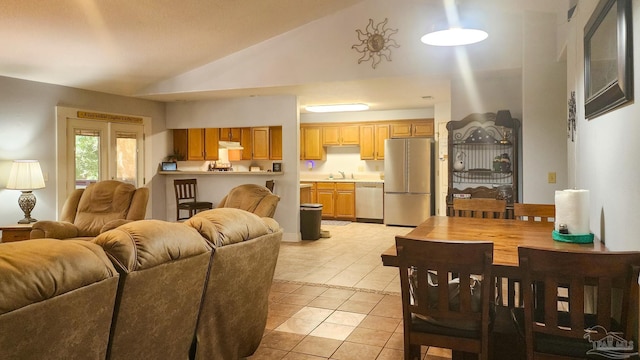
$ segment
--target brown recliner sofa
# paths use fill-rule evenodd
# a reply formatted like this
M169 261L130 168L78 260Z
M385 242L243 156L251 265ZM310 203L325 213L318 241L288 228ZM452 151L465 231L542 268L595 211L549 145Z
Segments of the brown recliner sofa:
M271 218L265 217L261 218L256 215L240 209L230 208L219 208L198 213L183 224L198 230L210 243L214 249L209 275L200 311L196 334L195 359L238 359L252 355L260 344L266 324L268 309L268 297L272 282L283 232L278 223Z
M233 188L220 202L217 206L217 208L235 208L244 210L255 214L260 217L273 217L280 199L279 196L275 195L267 188L263 186L255 184L244 184Z
M98 245L85 241L62 241L50 239L39 239L0 244L0 359L105 359L119 276L104 252Z
M82 358L93 359L238 359L253 354L260 343L265 328L269 294L283 231L274 219L259 216L240 209L224 208L201 212L183 224L154 220L143 220L128 223L100 234L91 241L75 240L36 239L0 244L0 359ZM89 253L84 258L75 253Z
M107 359L187 359L192 344L205 281L211 257L211 247L197 231L180 223L172 223L156 220L143 220L126 224L97 236L93 241L104 249L120 274L120 283L117 295Z
M50 238L61 239L78 238L91 239L101 233L114 228L127 222L144 219L149 196L149 188L136 188L134 185L114 180L107 180L89 184L86 189L78 189L74 190L64 204L59 221L39 221L34 223L30 235L30 239L43 238Z

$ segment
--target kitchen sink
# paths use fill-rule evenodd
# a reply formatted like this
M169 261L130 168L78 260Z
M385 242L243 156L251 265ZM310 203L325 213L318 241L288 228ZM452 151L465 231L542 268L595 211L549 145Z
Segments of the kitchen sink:
M324 178L324 180L339 181L343 181L347 182L357 180L357 178L328 178Z

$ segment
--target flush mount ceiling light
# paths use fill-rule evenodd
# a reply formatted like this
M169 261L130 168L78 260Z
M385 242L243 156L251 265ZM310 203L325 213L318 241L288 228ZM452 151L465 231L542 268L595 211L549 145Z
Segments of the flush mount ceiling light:
M444 0L444 4L447 17L447 22L443 24L438 24L433 27L432 31L421 37L421 41L426 44L436 46L455 46L466 45L476 43L484 40L488 37L488 33L477 26L471 24L471 19L465 18L463 20L456 6L455 1L451 0Z
M426 44L436 46L455 46L473 44L484 40L489 36L485 31L477 29L459 28L448 28L450 29L435 31L422 36L421 41Z
M320 113L331 112L361 111L368 110L369 106L365 104L334 104L332 105L322 105L306 106L305 108L307 111Z

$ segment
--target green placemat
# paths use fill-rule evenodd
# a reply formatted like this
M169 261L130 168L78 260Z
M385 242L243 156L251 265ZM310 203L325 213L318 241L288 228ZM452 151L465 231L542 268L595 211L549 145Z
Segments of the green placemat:
M584 234L563 234L553 229L552 234L552 238L557 241L575 243L592 243L594 238L594 233Z

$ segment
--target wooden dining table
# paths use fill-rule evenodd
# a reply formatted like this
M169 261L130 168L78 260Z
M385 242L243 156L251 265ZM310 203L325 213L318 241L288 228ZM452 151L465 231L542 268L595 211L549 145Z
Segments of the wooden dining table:
M462 217L433 216L427 219L406 235L399 235L395 237L421 240L489 241L494 243L493 257L494 271L497 275L508 276L516 271L518 266L518 246L531 246L550 249L589 251L607 251L606 247L598 239L594 239L593 243L584 244L563 242L553 240L552 233L554 226L552 222L533 222L508 219L489 219ZM380 255L384 266L398 266L395 244Z
M533 222L508 219L491 219L460 217L433 216L427 219L406 235L397 235L396 238L407 238L427 241L431 240L452 241L493 241L493 261L492 272L495 277L516 280L521 278L518 266L518 246L525 246L572 251L607 251L606 247L596 238L593 243L583 244L562 242L553 240L552 235L554 224L549 222ZM516 346L517 336L509 326L505 326L502 319L500 325L496 323L493 330L499 340L495 341L493 359L522 359L524 353L520 346ZM398 267L398 261L395 244L381 254L383 265ZM453 351L452 360L465 360L469 358L464 353Z

